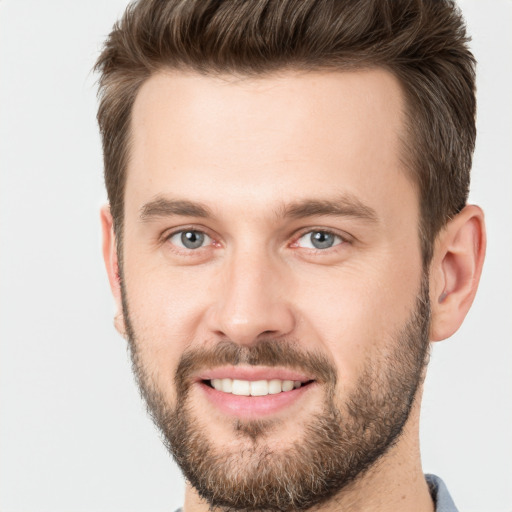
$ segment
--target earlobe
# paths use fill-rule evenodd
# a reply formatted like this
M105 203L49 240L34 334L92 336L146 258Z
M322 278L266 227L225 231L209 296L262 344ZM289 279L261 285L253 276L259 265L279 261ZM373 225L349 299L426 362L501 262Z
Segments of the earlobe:
M108 204L101 208L100 214L102 230L102 249L105 266L111 289L116 305L117 313L114 320L114 324L119 333L124 336L125 331L122 311L121 288L119 270L119 262L117 252L117 246L113 226L113 220Z
M114 326L118 333L124 338L126 338L126 327L123 313L117 313L114 318Z
M479 207L472 205L468 205L457 215L449 221L437 238L430 273L430 281L432 317L431 322L430 337L432 341L438 341L447 338L457 331L464 319L474 299L480 278L485 254L486 241L484 215Z

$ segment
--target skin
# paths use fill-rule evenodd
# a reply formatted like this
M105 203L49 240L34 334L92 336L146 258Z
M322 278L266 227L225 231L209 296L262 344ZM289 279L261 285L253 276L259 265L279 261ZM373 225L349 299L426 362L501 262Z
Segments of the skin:
M268 336L297 340L302 349L326 354L335 364L339 377L336 397L340 404L349 396L366 363L385 365L386 342L407 321L417 296L423 271L418 233L419 204L417 191L401 161L405 106L399 84L389 72L377 70L303 73L288 72L263 78L207 77L185 72L155 73L142 87L135 102L132 121L132 141L126 186L123 250L123 270L132 323L140 343L141 357L170 405L176 402L173 374L182 352L227 339L243 345L251 345ZM457 330L471 305L478 284L485 248L483 214L477 206L468 206L438 234L429 275L432 314L430 340L442 340ZM401 438L374 467L348 487L344 494L316 510L433 511L433 505L422 473L418 440L420 391ZM271 416L280 426L265 439L271 449L282 450L301 437L303 424L294 419L312 417L322 397L320 386ZM196 418L217 445L239 450L247 440L234 437L231 419L194 388L190 399L199 412ZM124 333L116 246L109 209L102 209L105 263L119 312L115 325ZM293 217L282 215L289 205L314 200L361 206L372 215L321 214ZM144 207L162 199L191 201L207 207L209 216L166 214L141 216ZM168 235L190 227L208 234L206 246L194 251L179 246L179 238ZM310 248L305 234L316 229L335 233L336 245L323 251ZM186 489L185 512L209 510L190 485Z

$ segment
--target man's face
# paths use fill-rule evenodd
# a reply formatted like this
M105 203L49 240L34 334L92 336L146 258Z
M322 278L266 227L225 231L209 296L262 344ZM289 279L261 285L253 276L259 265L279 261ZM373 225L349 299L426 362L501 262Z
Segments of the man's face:
M396 439L406 421L422 373L428 342L428 287L423 276L418 232L419 208L417 192L402 164L403 100L397 81L383 70L351 72L291 73L255 79L217 78L178 73L158 73L144 84L135 102L125 200L122 278L125 316L136 373L155 418L188 479L211 503L242 508L303 508L326 498L364 472Z

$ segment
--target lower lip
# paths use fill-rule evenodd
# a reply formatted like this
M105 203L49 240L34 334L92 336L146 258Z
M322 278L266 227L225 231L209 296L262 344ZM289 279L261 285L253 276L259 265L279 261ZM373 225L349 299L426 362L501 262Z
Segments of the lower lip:
M203 382L197 383L210 402L224 414L231 415L248 419L260 419L265 416L275 414L289 407L299 400L315 386L315 383L310 383L290 391L262 396L241 396L223 392L216 390Z

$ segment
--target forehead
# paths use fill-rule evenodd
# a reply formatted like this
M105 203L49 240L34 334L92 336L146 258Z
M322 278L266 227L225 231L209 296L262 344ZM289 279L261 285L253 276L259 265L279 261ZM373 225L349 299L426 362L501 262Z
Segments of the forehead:
M221 198L238 198L241 204L268 206L269 202L330 194L346 193L370 202L379 195L396 193L396 186L413 188L401 163L404 110L403 97L399 83L391 73L380 69L338 72L289 72L252 79L229 76L206 76L193 73L162 71L152 76L142 87L136 99L132 115L130 156L125 203L140 208L146 201L158 195L178 196L211 204Z

